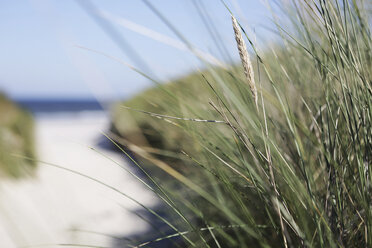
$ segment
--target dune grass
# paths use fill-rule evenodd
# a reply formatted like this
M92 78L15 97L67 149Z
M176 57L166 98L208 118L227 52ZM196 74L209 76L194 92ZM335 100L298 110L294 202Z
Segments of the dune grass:
M225 69L206 65L206 69L167 84L160 85L116 106L113 111L113 137L133 151L162 189L159 194L167 200L170 213L174 213L170 221L178 232L163 239L179 236L184 237L185 245L192 247L372 247L371 165L372 131L371 119L372 81L371 34L370 30L371 10L369 4L363 1L315 1L293 1L289 4L280 5L280 15L287 16L283 23L274 18L281 42L260 52L243 30L238 30L254 51L250 56L254 69L254 77L257 96L253 94L252 86L247 83L247 74L243 59L244 71L238 64Z
M31 173L36 165L31 159L35 159L34 144L34 138L33 119L30 113L22 109L10 100L4 95L0 94L0 169L0 175L6 177L18 178L19 177ZM19 155L26 157L30 159L22 158Z

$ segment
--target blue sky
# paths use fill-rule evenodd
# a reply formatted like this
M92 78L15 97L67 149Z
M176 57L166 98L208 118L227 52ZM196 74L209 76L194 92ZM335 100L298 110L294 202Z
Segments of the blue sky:
M0 69L0 91L4 91L13 98L117 98L129 96L152 84L149 81L118 62L96 53L82 49L77 46L93 49L118 58L144 71L156 79L163 80L176 77L201 67L200 63L191 53L157 41L138 32L151 30L152 34L167 36L176 46L180 45L179 39L141 0L100 0L90 1L95 7L95 13L101 14L114 29L129 45L121 49L102 29L79 3L74 0L24 0L10 1L0 0L0 7ZM152 0L151 2L195 47L220 59L221 58L196 9L193 0ZM250 29L259 36L267 39L271 34L261 26L270 26L266 7L258 0L232 0L227 2L244 26ZM229 54L236 60L237 55L229 14L219 0L202 0L204 5L213 21ZM144 66L127 53L130 49L136 53L148 67ZM84 3L88 0L79 0Z

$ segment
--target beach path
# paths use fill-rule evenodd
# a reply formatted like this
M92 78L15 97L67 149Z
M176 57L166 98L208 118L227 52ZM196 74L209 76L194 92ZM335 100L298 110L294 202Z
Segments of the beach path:
M91 245L109 247L115 237L121 237L147 231L148 224L132 213L141 208L138 204L117 192L91 180L64 170L40 163L35 177L24 179L18 181L4 180L0 183L0 247L9 248L34 245L63 243ZM36 138L38 154L40 160L70 169L99 180L134 198L146 206L156 206L157 198L142 184L129 173L112 161L112 159L128 170L133 171L133 165L128 164L124 155L102 148L98 147L96 151L89 147L97 147L97 143L102 139L101 131L106 131L108 127L108 119L103 111L76 114L62 115L51 117L44 116L36 118Z

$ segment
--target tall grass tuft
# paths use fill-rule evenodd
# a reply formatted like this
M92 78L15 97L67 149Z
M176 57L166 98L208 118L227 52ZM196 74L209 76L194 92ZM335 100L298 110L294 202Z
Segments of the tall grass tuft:
M0 178L10 177L11 178L18 178L22 176L28 176L33 173L36 166L36 163L30 160L19 157L19 155L28 157L35 160L34 133L34 121L30 113L19 106L6 97L3 93L0 92Z
M282 39L277 44L260 51L241 27L236 18L232 17L234 31L243 68L235 65L230 69L207 66L206 70L198 72L176 81L144 92L125 103L125 108L119 105L115 108L113 116L114 135L117 141L126 145L134 152L161 189L159 193L167 204L166 209L170 214L169 221L177 232L154 240L145 240L139 247L153 244L159 240L181 237L188 247L372 247L372 205L371 190L372 132L371 113L372 107L371 6L366 1L350 1L324 0L302 1L293 0L281 5L272 6L273 19L277 28L276 34ZM244 39L248 40L258 64L251 65Z

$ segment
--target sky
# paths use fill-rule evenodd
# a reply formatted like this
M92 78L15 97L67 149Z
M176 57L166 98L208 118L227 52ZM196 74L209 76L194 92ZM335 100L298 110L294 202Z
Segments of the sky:
M185 46L182 39L187 40L198 54L203 54L211 63L228 62L228 56L237 61L238 55L236 50L229 12L219 0L150 0L151 5L178 31L173 30L142 0L22 0L12 1L0 0L0 89L14 99L31 98L41 99L82 98L113 99L128 97L151 85L150 81L127 66L132 66L158 81L166 81L203 67L203 63ZM267 28L271 25L268 11L261 0L227 0L226 2L242 24L257 39L270 39L272 35ZM198 14L198 9L203 12L204 18L209 15L218 34L217 39L223 42L227 56L221 55L220 50L215 44L202 20L202 16Z

